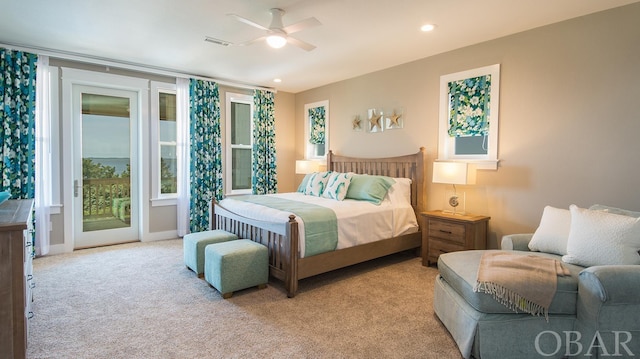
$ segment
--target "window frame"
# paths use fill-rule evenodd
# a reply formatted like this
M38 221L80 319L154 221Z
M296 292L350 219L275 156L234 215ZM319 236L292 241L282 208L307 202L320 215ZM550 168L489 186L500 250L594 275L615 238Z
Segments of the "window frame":
M225 141L226 145L225 154L225 162L224 166L225 172L224 191L226 195L233 195L252 194L252 188L239 190L232 190L233 178L233 160L232 153L234 148L241 149L250 149L253 156L253 146L254 142L253 135L253 118L255 109L254 106L254 99L253 95L239 93L227 92L225 97ZM231 103L237 103L248 104L250 107L250 127L249 132L250 144L232 144L231 121L232 121L231 110Z
M151 142L151 170L152 178L151 182L152 192L152 196L151 200L152 206L165 206L177 204L178 193L165 194L161 193L161 169L160 165L161 153L161 144L167 145L171 143L160 142L160 128L159 97L160 93L167 93L177 95L177 88L175 83L170 83L151 81L150 86L150 115L151 113L150 122L151 134L150 138ZM176 128L178 125L178 115L176 112ZM177 152L177 143L178 139L176 138L175 146ZM177 180L180 180L179 173Z
M462 161L475 164L477 169L497 169L499 160L497 155L498 143L499 111L500 64L492 65L445 75L440 77L440 94L439 127L438 157L437 161ZM448 136L449 120L449 99L448 82L457 81L475 77L485 76L486 75L491 75L490 102L490 115L487 147L487 154L471 154L459 155L455 154L455 137Z

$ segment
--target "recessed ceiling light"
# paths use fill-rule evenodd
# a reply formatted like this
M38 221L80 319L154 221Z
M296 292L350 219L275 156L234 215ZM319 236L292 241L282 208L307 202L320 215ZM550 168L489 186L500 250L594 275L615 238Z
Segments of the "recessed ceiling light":
M421 27L421 31L426 32L427 32L431 31L435 29L435 25L433 24L426 24L422 26Z
M283 81L281 79L277 78L276 77L273 81L276 83L280 83Z

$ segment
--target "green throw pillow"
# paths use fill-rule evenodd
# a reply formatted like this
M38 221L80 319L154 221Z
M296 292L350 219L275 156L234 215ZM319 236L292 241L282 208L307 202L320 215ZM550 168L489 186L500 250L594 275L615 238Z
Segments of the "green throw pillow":
M360 200L368 201L373 203L379 205L385 197L389 189L395 182L392 178L384 176L362 175L354 174L349 185L346 195L346 198Z

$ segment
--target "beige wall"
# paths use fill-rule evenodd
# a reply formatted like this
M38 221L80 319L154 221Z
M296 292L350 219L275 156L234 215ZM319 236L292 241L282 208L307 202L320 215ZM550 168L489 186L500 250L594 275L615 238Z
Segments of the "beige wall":
M499 169L479 171L476 186L465 186L468 211L491 216L490 229L490 246L495 247L503 234L535 231L545 205L567 208L571 203L587 207L595 202L640 211L640 193L634 189L640 181L640 140L640 25L640 3L543 27L307 91L295 95L296 139L295 159L303 158L304 104L324 100L330 101L330 145L334 152L346 155L375 157L414 153L423 145L428 153L427 178L431 178L431 164L437 156L438 128L439 78L443 75L497 63L501 64L500 115L498 154L500 161ZM349 124L357 113L365 120L367 108L375 107L390 108L403 106L405 116L404 129L374 134L352 131ZM428 209L441 209L446 185L427 184Z
M291 191L297 184L294 177L290 175L295 172L296 148L296 143L295 138L296 134L295 109L295 95L284 92L277 92L274 101L275 105L276 133L276 159L278 187L278 192L284 192Z

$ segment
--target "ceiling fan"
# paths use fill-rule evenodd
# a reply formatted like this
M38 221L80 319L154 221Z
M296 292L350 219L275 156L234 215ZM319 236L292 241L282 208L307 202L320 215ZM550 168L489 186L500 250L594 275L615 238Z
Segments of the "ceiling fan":
M268 28L236 14L227 14L241 22L265 31L265 35L259 37L242 43L234 44L237 46L246 46L264 40L273 48L280 48L289 43L307 51L311 51L317 47L289 35L321 24L314 16L284 27L281 17L285 14L284 10L277 8L273 8L269 10L273 18ZM205 41L211 42L225 46L235 45L229 42L209 37L205 37Z

